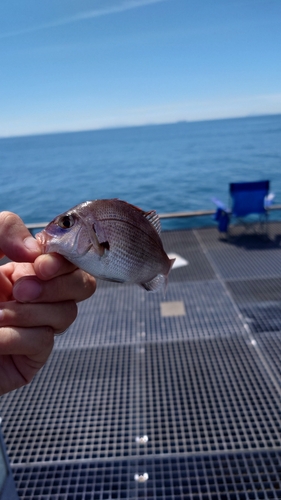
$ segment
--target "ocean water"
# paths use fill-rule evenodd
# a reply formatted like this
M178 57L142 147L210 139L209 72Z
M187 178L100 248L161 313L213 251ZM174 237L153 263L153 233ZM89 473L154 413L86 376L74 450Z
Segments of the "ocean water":
M116 197L137 205L146 210L155 209L161 213L215 208L211 200L214 195L228 204L228 186L230 182L271 179L271 190L276 194L275 203L281 203L281 115L198 122L184 122L172 124L33 136L0 139L0 163L1 181L0 210L8 210L18 213L26 223L48 221L60 213L85 200ZM214 224L211 217L184 220L178 219L162 223L163 228L167 229ZM281 218L281 212L275 212L273 218Z

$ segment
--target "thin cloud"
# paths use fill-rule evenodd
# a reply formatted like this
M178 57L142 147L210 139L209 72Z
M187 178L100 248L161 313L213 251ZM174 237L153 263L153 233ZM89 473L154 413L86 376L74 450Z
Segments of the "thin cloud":
M63 24L67 24L81 20L104 16L110 14L117 13L153 4L162 2L167 0L136 0L132 1L123 2L122 4L101 9L95 9L90 11L79 13L72 17L60 20L57 24L59 25Z
M6 33L0 35L0 39L10 38L39 31L46 29L53 28L70 24L91 19L113 14L127 11L158 3L161 3L168 0L129 0L122 3L118 5L105 7L106 8L94 9L89 11L77 13L76 15L70 17L58 19L58 20L47 23L41 25L12 32Z

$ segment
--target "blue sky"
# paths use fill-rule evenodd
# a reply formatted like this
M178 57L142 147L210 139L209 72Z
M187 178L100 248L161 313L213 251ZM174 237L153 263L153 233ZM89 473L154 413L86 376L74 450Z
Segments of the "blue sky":
M144 124L173 122L183 120L197 120L262 114L281 113L281 0L2 0L0 7L0 136L7 136Z

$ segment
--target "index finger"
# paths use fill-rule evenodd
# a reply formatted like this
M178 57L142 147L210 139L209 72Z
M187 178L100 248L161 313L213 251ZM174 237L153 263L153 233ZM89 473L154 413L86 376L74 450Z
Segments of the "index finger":
M33 238L28 230L19 216L11 212L0 212L0 258L5 255L15 262L33 262L35 258L41 254L41 250L39 245L35 238Z

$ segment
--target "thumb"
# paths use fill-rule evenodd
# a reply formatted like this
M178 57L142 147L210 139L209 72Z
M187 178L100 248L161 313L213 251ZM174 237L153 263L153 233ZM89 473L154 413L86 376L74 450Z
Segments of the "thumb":
M42 253L39 245L35 238L33 238L28 230L19 216L11 212L0 212L0 257L6 256L12 260L18 262L32 262Z

